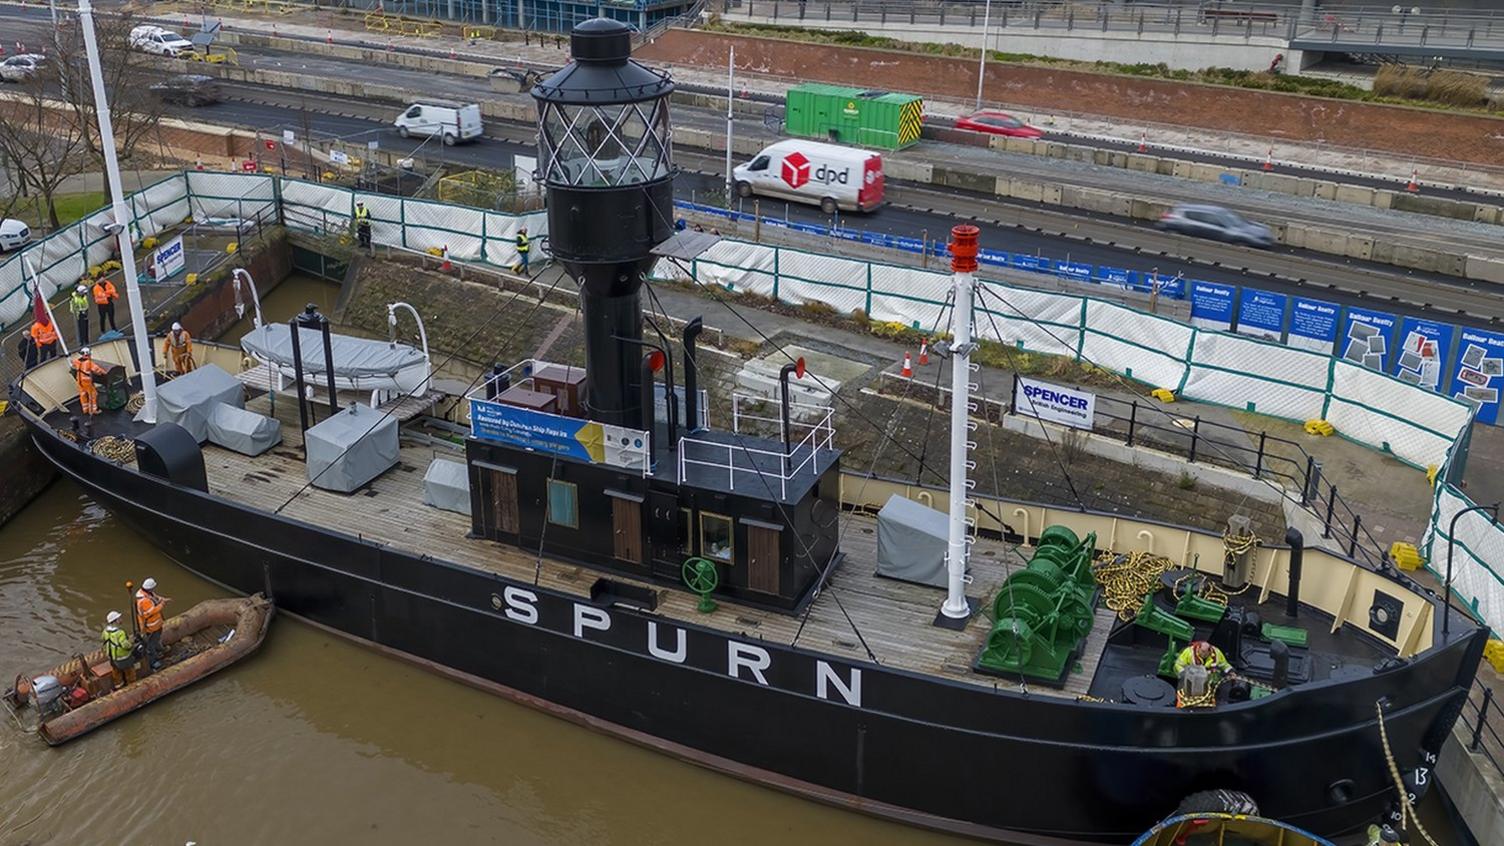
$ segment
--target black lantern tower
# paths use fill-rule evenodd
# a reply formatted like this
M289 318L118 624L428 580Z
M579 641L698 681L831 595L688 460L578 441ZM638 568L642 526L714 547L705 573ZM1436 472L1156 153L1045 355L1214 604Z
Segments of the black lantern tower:
M546 187L551 253L582 288L582 313L586 340L588 416L600 422L633 428L643 427L640 367L642 336L641 286L652 263L652 249L672 235L673 166L671 160L668 98L674 87L672 81L630 59L630 29L618 20L594 19L579 24L571 33L572 62L532 89L539 111L539 173Z

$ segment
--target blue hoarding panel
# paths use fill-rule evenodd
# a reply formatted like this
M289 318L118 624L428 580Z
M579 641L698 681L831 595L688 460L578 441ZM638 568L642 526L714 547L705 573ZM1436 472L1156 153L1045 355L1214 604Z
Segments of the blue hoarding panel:
M1289 298L1285 295L1244 288L1241 292L1237 326L1237 333L1272 339L1277 341L1282 339L1286 310Z
M1399 319L1392 314L1353 307L1347 307L1344 313L1343 331L1338 343L1338 351L1341 356L1352 363L1372 369L1387 372L1394 357L1395 337Z
M1128 269L1103 266L1096 266L1093 276L1094 281L1126 290L1141 290L1136 287L1138 274Z
M1287 344L1293 347L1331 354L1336 340L1340 306L1334 303L1301 297L1293 297Z
M1192 280L1190 284L1191 314L1191 321L1193 325L1203 328L1223 330L1230 330L1233 322L1235 287L1230 285Z
M1093 270L1092 265L1061 260L1054 263L1054 272L1061 277L1081 282L1090 282Z
M1011 267L1028 271L1054 273L1054 263L1052 259L1024 254L1012 254L1011 259Z
M1450 390L1452 395L1478 408L1478 420L1492 424L1498 421L1500 392L1504 389L1504 334L1458 326L1459 339Z
M1398 348L1395 357L1393 374L1399 379L1437 392L1445 387L1451 374L1448 363L1456 328L1449 324L1406 316L1401 323Z

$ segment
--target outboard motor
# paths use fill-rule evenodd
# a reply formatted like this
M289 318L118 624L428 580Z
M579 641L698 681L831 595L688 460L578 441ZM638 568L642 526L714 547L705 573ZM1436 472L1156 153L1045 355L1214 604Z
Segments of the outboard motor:
M41 720L46 720L63 712L65 708L65 697L66 689L54 675L43 675L32 680L30 695L31 703L36 710Z

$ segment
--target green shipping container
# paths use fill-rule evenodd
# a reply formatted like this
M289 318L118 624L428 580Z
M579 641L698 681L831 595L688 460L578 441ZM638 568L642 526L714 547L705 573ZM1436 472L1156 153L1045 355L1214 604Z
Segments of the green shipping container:
M920 96L821 84L803 84L787 90L785 120L787 131L792 135L861 146L893 150L905 148L920 140L923 118L923 102Z

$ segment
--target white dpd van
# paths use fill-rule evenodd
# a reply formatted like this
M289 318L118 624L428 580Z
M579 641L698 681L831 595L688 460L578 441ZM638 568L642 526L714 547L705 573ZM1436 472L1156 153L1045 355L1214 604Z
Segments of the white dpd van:
M804 140L786 140L768 146L749 162L735 168L733 174L738 194L743 197L762 195L819 205L827 215L838 211L869 211L883 204L885 183L881 155L866 150Z
M483 132L479 105L439 100L425 100L413 103L394 120L394 126L402 137L440 135L447 146L480 137Z

